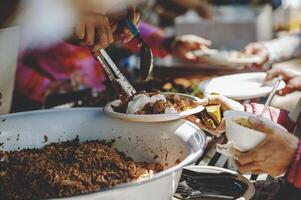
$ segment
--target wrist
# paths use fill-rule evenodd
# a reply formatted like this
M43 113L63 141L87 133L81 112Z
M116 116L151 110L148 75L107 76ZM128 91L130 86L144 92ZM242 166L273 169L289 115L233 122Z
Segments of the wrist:
M300 163L301 149L301 140L299 140L297 149L296 150L294 155L293 160L290 165L287 175L287 178L288 182L292 184L296 187L301 188L301 184L297 181L295 180L298 180L297 173L299 172L297 172L299 168Z
M163 42L163 46L166 51L171 54L172 53L176 43L176 36L170 36L172 37L167 37Z

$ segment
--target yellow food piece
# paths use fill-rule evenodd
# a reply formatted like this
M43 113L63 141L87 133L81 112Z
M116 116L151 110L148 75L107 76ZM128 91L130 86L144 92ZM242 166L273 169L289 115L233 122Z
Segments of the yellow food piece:
M211 106L206 106L206 110L209 115L214 121L218 126L220 124L222 119L221 112L221 105L209 105Z
M171 90L173 87L172 83L166 83L163 87L164 90Z
M247 128L253 129L252 128L252 127L248 120L249 119L244 118L240 118L240 119L235 120L236 123Z

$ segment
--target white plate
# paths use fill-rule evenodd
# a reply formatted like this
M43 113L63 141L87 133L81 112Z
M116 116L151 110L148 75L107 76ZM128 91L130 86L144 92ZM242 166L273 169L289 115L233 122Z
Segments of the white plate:
M127 114L115 112L112 107L112 105L118 105L120 104L120 100L114 100L106 105L104 108L104 112L110 116L113 117L130 121L141 122L160 122L171 121L181 119L200 112L204 110L204 106L197 106L196 108L190 109L180 113L170 114L147 114L143 115L133 114ZM200 101L200 99L196 97L189 95L177 93L173 93L167 92L161 94L166 95L176 94L180 96L180 97L184 97L196 102Z
M186 169L198 172L207 173L224 173L222 172L233 174L237 176L239 180L247 184L248 185L248 189L247 190L243 196L244 197L239 198L239 200L250 200L255 194L255 188L253 184L246 178L238 173L234 171L222 168L207 166L190 166L184 168Z
M240 54L240 52L236 51L222 51L211 49L206 52L205 52L198 50L193 53L200 58L203 62L210 64L223 66L236 67L244 67L248 65L261 62L261 60L259 57L255 56L241 57L233 55L236 54Z
M201 82L199 86L201 91L206 95L214 93L217 93L236 100L243 100L256 98L266 96L272 91L273 86L273 82L267 84L263 84L266 77L266 73L262 72L257 73L244 73L213 78L213 79ZM278 90L285 88L285 82L281 82Z
M188 69L186 68L195 69L213 69L232 70L239 69L243 68L243 67L235 65L223 65L205 62L196 62L184 61L173 57L167 56L168 57L160 58L156 58L154 62L155 62L156 66L160 66L160 67L173 69L176 68L183 68Z

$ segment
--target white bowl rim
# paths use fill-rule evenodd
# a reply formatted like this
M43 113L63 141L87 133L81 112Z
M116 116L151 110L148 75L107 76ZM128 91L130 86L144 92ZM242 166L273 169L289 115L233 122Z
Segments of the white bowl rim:
M154 176L148 179L138 182L133 181L131 182L120 184L112 188L109 188L105 190L101 191L82 194L73 196L56 198L57 199L71 199L75 197L85 196L92 195L99 193L107 193L111 192L115 190L123 189L131 187L133 187L146 183L152 182L163 177L167 176L171 173L180 170L184 167L192 164L203 154L207 144L206 135L203 130L202 130L194 124L192 122L185 120L185 123L195 128L195 134L198 134L203 142L203 143L199 145L199 146L203 145L204 146L197 151L188 155L182 162L176 165L161 172L154 174ZM19 117L29 115L34 115L51 113L66 112L86 111L95 112L103 112L100 108L96 107L92 108L68 108L50 109L34 111L15 113L3 115L0 115L0 121L9 119L10 118Z
M246 130L249 130L248 134L259 135L257 134L263 135L264 133L257 130L246 127L239 124L234 121L233 121L232 117L238 116L236 117L240 118L239 117L243 118L250 117L258 117L258 116L252 113L243 111L236 111L231 110L224 112L224 116L226 120L226 127L227 125L227 121L228 119L232 121L236 125ZM283 128L282 126L276 123L269 119L268 118L262 117L262 121L263 120L267 122L271 123L276 126Z

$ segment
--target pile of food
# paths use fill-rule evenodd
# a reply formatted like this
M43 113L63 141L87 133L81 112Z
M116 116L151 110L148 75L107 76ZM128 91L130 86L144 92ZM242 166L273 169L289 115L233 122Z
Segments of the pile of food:
M112 147L112 143L107 143L99 141L94 141L81 143L77 140L60 143L51 144L46 146L42 149L31 149L19 151L9 152L0 151L0 199L11 200L26 200L64 197L99 191L112 187L118 184L139 180L142 177L151 177L151 175L164 169L161 165L153 163L137 163Z
M127 101L120 104L121 105L113 106L112 107L115 112L130 114L173 114L183 112L183 111L197 107L197 103L187 98L185 98L175 94L168 95L164 95L160 92L152 93L148 93L142 92L132 97Z
M222 120L222 116L221 105L208 105L210 106L206 106L204 111L203 111L198 114L197 115L202 122L204 126L211 130L215 130L220 125Z

